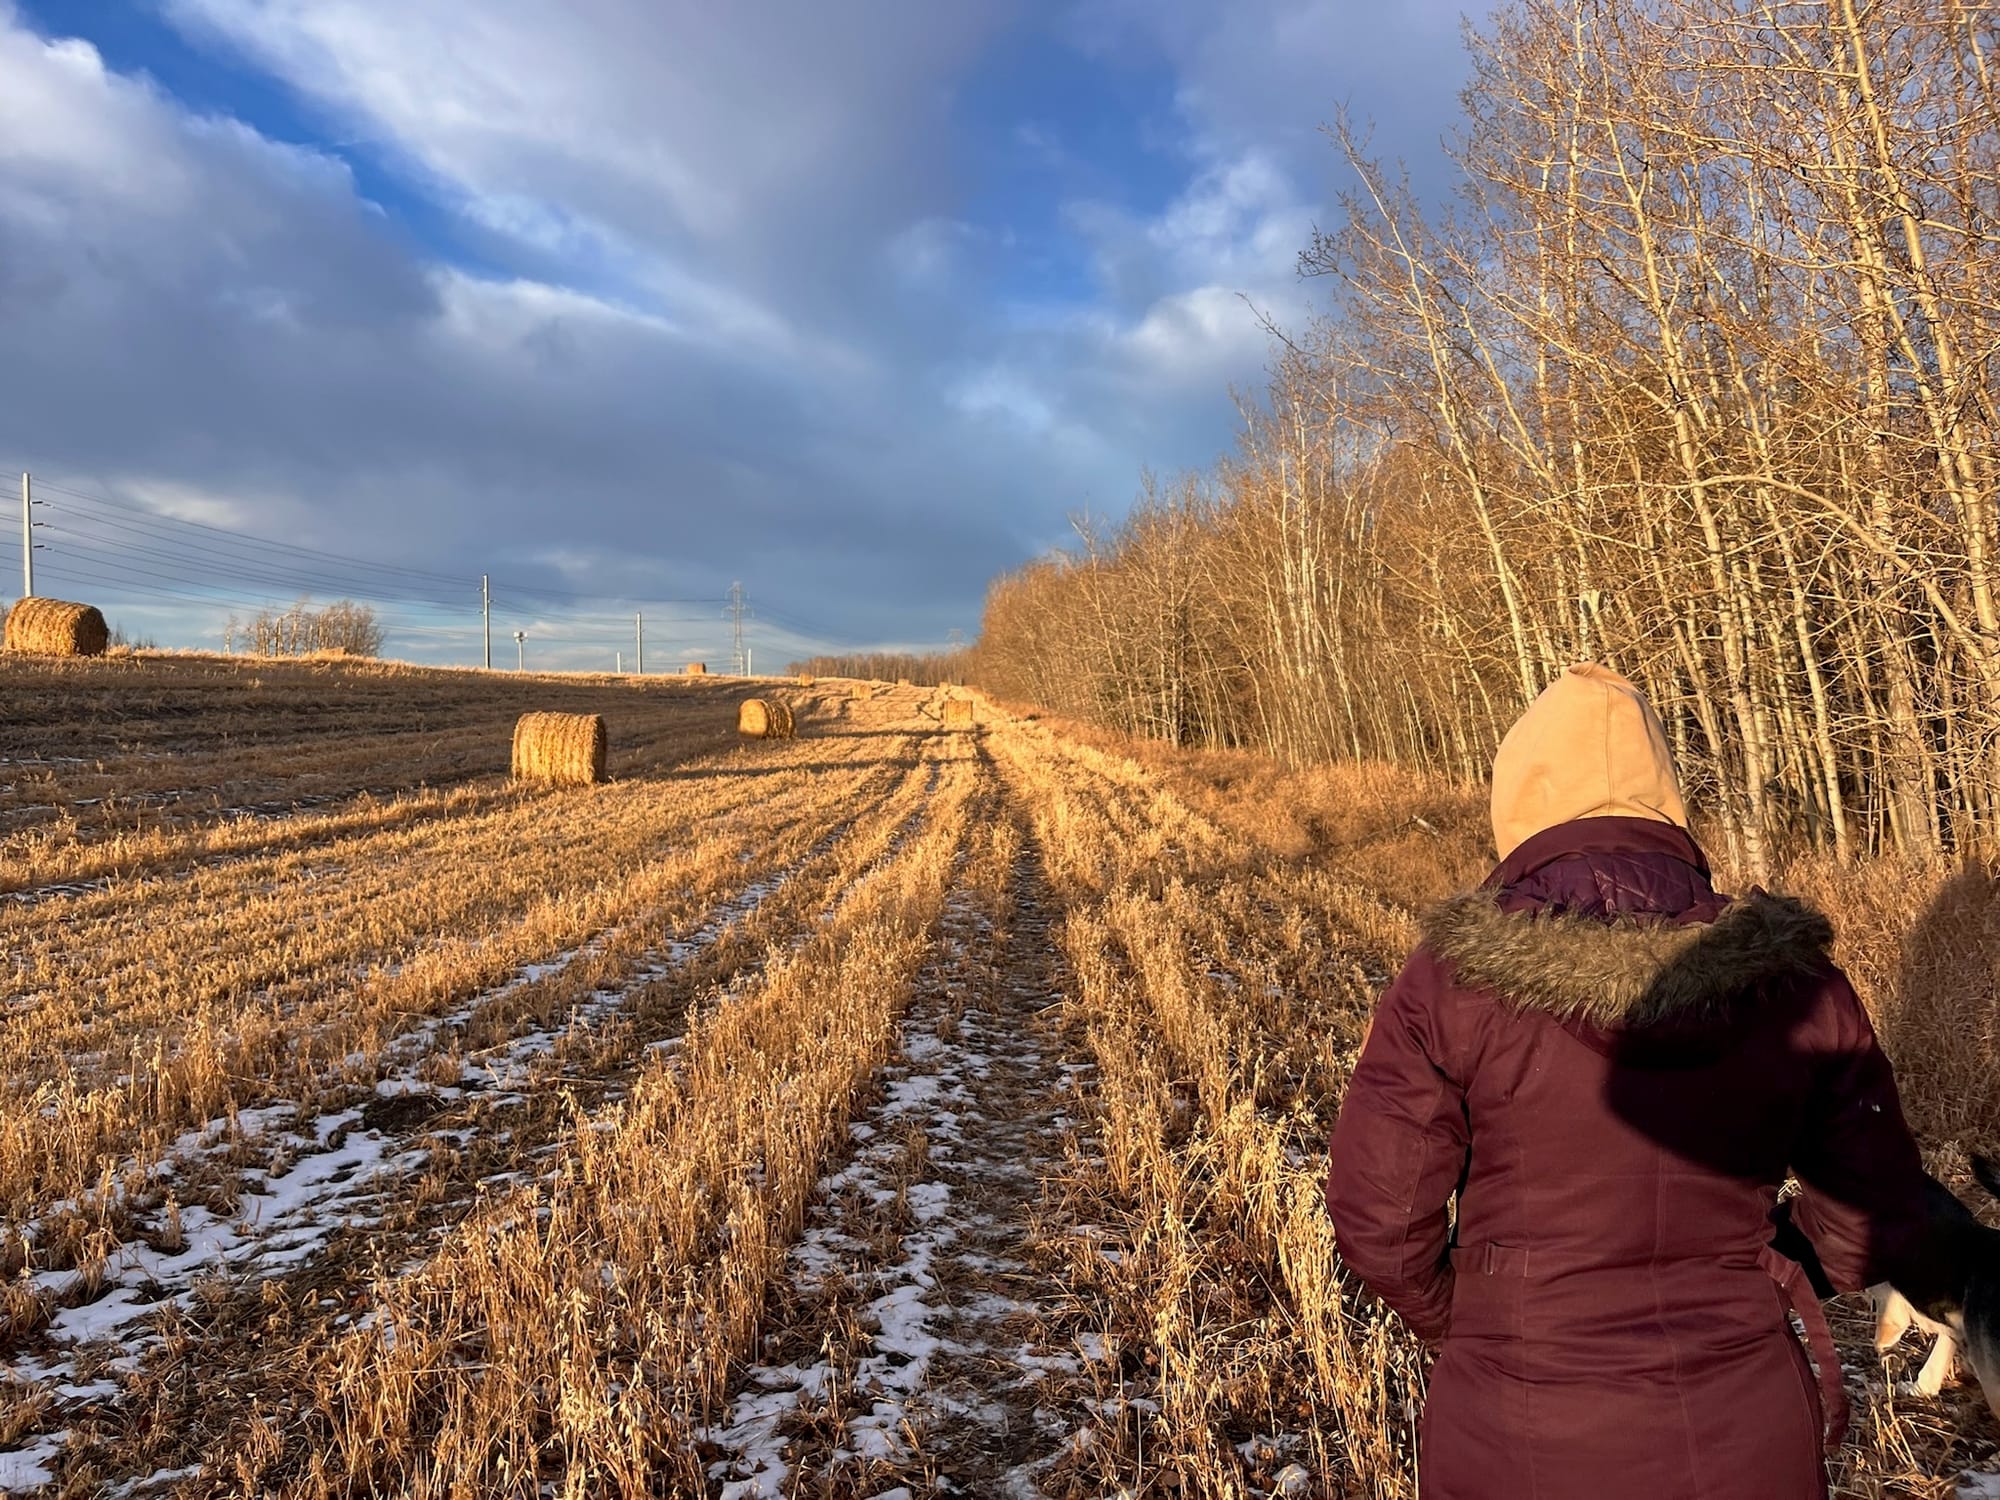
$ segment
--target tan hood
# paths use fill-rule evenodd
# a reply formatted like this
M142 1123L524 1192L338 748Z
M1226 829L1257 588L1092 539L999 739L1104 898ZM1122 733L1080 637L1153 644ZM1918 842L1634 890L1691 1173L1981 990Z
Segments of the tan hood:
M1661 722L1632 683L1609 668L1587 663L1570 667L1538 696L1504 738L1494 762L1491 801L1492 822L1499 856L1504 859L1529 836L1566 822L1589 817L1630 816L1686 826L1687 816Z

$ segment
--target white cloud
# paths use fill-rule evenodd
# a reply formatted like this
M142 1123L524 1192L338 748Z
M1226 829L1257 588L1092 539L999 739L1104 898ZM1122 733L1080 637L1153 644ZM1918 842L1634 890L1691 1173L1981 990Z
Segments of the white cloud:
M1121 343L1135 365L1154 381L1172 384L1188 394L1212 394L1218 387L1216 377L1253 369L1267 355L1269 340L1244 295L1220 287L1205 286L1162 299L1151 307L1144 318L1122 336Z
M989 366L972 371L952 383L947 397L959 411L974 417L1000 417L1016 425L1028 434L1043 434L1055 425L1055 414L1038 383L1018 372L999 366Z
M1377 140L1388 153L1408 158L1420 183L1441 184L1449 174L1435 144L1457 118L1456 94L1464 70L1458 0L1417 0L1364 8L1346 0L1246 0L1221 8L1195 0L1080 0L1067 13L1072 33L1088 50L1123 63L1150 52L1173 69L1188 177L1171 202L1149 216L1094 199L1066 204L1065 222L1090 249L1104 298L1094 306L1017 309L1011 343L963 377L958 387L1027 422L1039 410L1058 411L1098 432L1109 450L1141 454L1157 469L1206 464L1231 437L1226 392L1260 385L1272 348L1264 320L1295 329L1313 315L1314 302L1296 272L1316 220L1328 219L1341 167L1318 127L1344 107L1381 125ZM1038 126L1023 139L1043 145Z
M168 480L142 479L123 484L126 495L164 516L227 529L254 529L279 519L304 520L294 497L278 494L216 496L197 488Z
M1300 202L1295 187L1272 157L1254 149L1210 165L1148 230L1149 238L1177 266L1213 275L1236 275L1263 280L1291 267L1310 227L1310 214Z

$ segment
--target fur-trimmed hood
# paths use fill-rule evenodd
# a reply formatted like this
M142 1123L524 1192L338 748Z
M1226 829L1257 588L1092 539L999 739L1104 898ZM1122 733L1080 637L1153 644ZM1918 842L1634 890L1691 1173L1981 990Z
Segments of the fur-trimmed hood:
M1621 918L1610 921L1575 914L1505 910L1491 888L1448 899L1421 919L1422 940L1434 955L1455 965L1459 982L1470 988L1491 990L1516 1005L1605 1030L1700 1025L1724 1018L1741 998L1769 982L1823 972L1829 965L1832 926L1824 915L1793 898L1758 891L1727 906L1713 922L1685 925Z

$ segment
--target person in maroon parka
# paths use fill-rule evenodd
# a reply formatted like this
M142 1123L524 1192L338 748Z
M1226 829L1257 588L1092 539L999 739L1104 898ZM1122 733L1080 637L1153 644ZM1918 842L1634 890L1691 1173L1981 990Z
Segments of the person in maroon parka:
M1773 1222L1805 1235L1834 1289L1852 1291L1883 1277L1922 1223L1922 1170L1887 1063L1856 994L1829 958L1830 924L1802 903L1756 891L1740 901L1718 895L1691 836L1661 725L1633 685L1604 667L1582 665L1559 677L1508 735L1495 762L1492 813L1501 862L1482 887L1428 914L1420 945L1377 1007L1333 1135L1327 1197L1341 1259L1424 1340L1438 1348L1420 1433L1419 1472L1423 1500L1824 1500L1823 1442L1837 1442L1845 1408L1824 1317L1798 1266L1772 1252ZM1819 1356L1817 1377L1787 1317L1796 1310ZM1774 1214L1788 1173L1799 1192Z

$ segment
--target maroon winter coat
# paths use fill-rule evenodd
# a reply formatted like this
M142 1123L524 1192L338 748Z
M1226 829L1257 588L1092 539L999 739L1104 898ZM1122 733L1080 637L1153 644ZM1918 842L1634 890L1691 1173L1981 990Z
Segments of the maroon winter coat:
M1800 903L1759 893L1736 903L1715 895L1701 851L1679 827L1636 818L1604 817L1568 822L1527 839L1478 891L1445 904L1424 921L1424 941L1380 1004L1333 1135L1327 1197L1342 1259L1426 1341L1440 1345L1420 1434L1424 1500L1821 1500L1825 1493L1819 1395L1778 1287L1760 1261L1779 1187L1790 1170L1804 1186L1793 1212L1837 1289L1854 1290L1880 1277L1920 1215L1921 1167L1884 1057L1856 995L1828 958L1829 924Z

